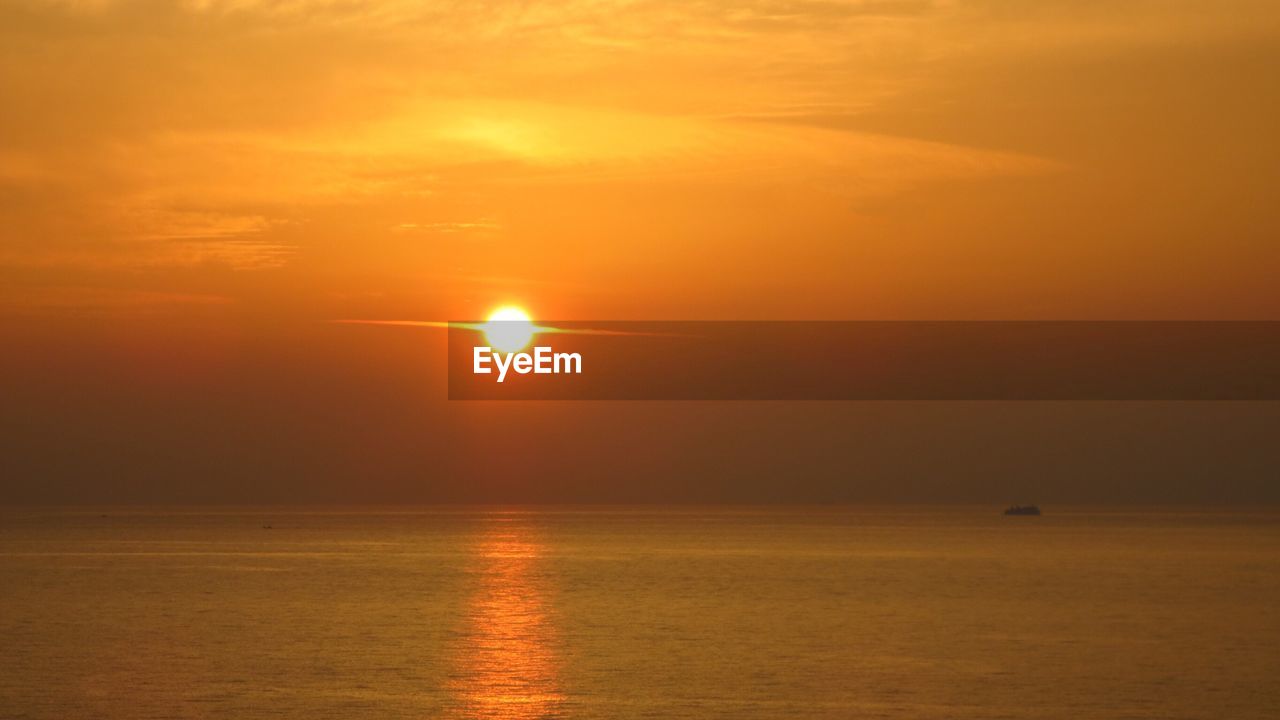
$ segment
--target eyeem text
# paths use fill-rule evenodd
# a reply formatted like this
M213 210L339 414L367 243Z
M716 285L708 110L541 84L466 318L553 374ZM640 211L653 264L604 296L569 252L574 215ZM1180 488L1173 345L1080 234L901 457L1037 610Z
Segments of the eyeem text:
M534 348L532 354L526 352L512 353L494 352L491 347L474 347L473 358L473 374L489 374L493 372L493 367L497 367L497 382L502 383L510 369L520 374L558 374L562 373L581 374L582 359L580 353L554 353L550 347L539 346Z

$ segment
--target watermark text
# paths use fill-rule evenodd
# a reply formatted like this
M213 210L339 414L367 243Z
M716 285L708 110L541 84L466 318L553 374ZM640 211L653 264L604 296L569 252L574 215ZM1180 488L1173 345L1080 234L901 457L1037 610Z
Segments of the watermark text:
M532 353L524 352L495 352L491 347L482 346L473 348L473 374L493 374L495 366L497 371L497 382L502 383L511 369L520 374L582 374L582 358L580 353L571 353L555 352L550 347L540 346L535 347Z

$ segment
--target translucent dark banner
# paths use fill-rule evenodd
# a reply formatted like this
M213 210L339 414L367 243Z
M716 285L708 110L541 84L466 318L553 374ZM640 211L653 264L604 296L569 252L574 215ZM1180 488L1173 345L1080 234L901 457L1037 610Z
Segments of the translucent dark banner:
M1219 401L1280 399L1280 322L987 321L727 322L537 322L534 327L517 323L449 323L449 398L459 400L1082 400Z

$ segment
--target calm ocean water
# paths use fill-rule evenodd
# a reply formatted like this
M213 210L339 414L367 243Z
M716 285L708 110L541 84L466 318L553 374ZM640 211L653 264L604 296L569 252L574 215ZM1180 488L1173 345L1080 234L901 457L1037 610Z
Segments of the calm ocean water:
M1049 508L1042 518L1006 518L990 507L931 509L428 509L417 511L214 510L0 510L0 716L7 718L1070 718L1280 718L1280 512Z

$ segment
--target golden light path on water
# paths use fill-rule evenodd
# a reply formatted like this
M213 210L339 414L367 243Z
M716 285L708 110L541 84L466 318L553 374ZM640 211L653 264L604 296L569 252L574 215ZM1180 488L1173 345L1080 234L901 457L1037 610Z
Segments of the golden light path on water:
M448 685L455 702L449 717L488 720L527 720L556 716L566 697L561 690L554 624L550 616L548 590L541 565L543 549L529 526L517 516L489 518L473 554L479 584L467 606L464 630L456 651L455 670Z

